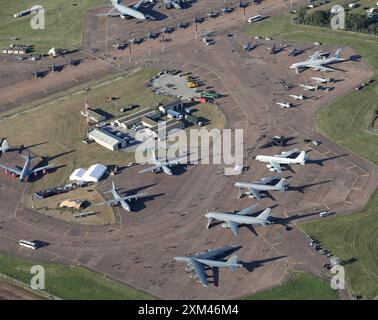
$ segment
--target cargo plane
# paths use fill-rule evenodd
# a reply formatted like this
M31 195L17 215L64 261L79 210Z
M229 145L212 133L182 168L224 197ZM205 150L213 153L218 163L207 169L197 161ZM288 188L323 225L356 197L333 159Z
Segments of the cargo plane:
M327 67L327 65L345 61L347 60L343 58L342 59L340 54L341 50L342 49L338 49L333 56L329 57L321 56L321 52L317 52L313 55L307 60L305 61L292 64L292 65L288 68L293 69L298 73L303 70L309 68L310 68L317 71L334 71L334 69L332 68Z
M148 195L148 193L143 193L127 196L121 196L115 186L114 180L112 183L112 189L108 191L105 191L104 194L111 193L112 193L114 199L99 203L98 203L94 206L101 206L105 204L109 205L110 206L116 205L121 205L121 206L124 210L130 212L131 210L131 206L127 203L132 200L136 200L142 197L144 197Z
M304 165L306 164L305 151L300 152L300 154L295 158L294 159L290 158L291 155L298 152L298 150L297 149L293 149L287 152L283 152L279 155L270 156L260 155L255 156L255 160L262 162L267 163L266 167L271 171L282 172L281 164L282 165L286 165L297 164Z
M264 226L268 224L273 224L269 219L271 212L271 208L266 209L259 215L256 217L247 216L259 205L253 205L238 212L233 213L229 213L209 212L204 215L208 220L207 229L211 226L212 222L216 220L225 222L222 225L223 228L230 228L234 235L238 236L239 232L238 229L240 225L250 225L251 228L253 228L253 225L259 225Z
M288 190L288 186L285 182L285 178L280 179L280 180L277 184L273 185L269 184L270 183L277 178L275 177L270 177L268 178L263 178L260 180L252 183L238 182L237 182L233 185L238 188L239 188L239 190L245 189L249 190L245 193L250 196L248 197L253 197L257 200L261 200L261 196L260 192L278 191L285 192Z
M29 150L29 154L26 156L22 156L25 160L24 166L21 168L16 168L8 167L0 163L0 167L5 169L6 171L14 174L18 176L19 176L19 181L24 182L27 177L33 174L35 175L40 172L42 171L45 173L47 169L52 167L55 165L49 165L31 169L30 170L31 162L35 157L31 156Z
M138 173L143 173L151 171L156 173L163 172L168 175L173 175L172 171L170 167L179 164L181 159L183 159L187 157L187 155L180 156L173 159L168 159L164 161L159 160L156 156L154 151L153 149L152 154L153 152L151 161L153 162L154 166L143 170Z
M147 2L154 3L154 0L140 0L132 6L128 6L121 4L122 0L111 0L111 3L112 9L108 12L104 14L97 14L97 16L119 16L123 19L125 19L129 16L135 18L139 20L146 20L148 19L155 20L155 18L151 16L145 14L140 11L139 10L139 9L143 4Z
M208 285L208 281L206 273L206 267L215 268L228 268L232 271L235 272L237 268L243 267L243 265L238 263L238 257L235 255L232 256L226 261L219 260L229 252L234 250L239 247L233 246L220 247L222 248L212 249L205 252L196 254L189 256L177 256L173 259L178 262L183 262L187 264L186 271L188 272L192 272L194 271L202 286L207 287Z

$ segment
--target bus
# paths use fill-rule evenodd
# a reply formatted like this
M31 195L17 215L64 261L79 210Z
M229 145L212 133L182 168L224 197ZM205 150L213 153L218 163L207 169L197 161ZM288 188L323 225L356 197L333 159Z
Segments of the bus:
M38 248L37 244L35 243L37 242L25 240L19 240L19 245L27 248L32 249L34 250Z
M250 23L259 21L263 19L264 18L260 15L255 15L257 16L253 16L248 19L249 24Z

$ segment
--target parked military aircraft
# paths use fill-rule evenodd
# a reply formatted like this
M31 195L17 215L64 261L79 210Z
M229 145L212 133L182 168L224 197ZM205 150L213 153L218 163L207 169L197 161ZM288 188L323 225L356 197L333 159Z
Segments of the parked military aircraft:
M303 88L305 89L303 90L311 91L315 91L319 89L319 86L317 85L312 85L300 84L299 86Z
M208 284L207 276L205 271L205 267L216 268L222 268L226 267L234 272L238 267L242 267L243 265L238 263L238 257L235 255L231 256L227 261L218 260L229 252L239 247L233 246L225 246L225 247L214 249L209 250L205 252L196 254L189 256L177 256L173 259L178 262L183 262L187 264L186 271L190 272L194 271L201 284L207 288Z
M139 173L143 173L151 171L157 173L164 171L163 172L168 175L173 175L171 170L170 167L176 165L177 165L181 162L178 161L187 157L187 155L180 156L173 159L166 159L168 160L162 162L156 157L155 152L153 149L152 153L153 153L151 161L156 165L154 166L146 169L139 172Z
M272 156L258 155L255 158L255 160L266 163L269 163L265 166L271 171L282 172L281 165L287 165L296 164L305 165L306 161L305 156L305 151L300 152L300 153L295 159L289 158L292 154L299 152L296 148L287 152L283 152L279 155Z
M302 95L288 95L291 97L295 99L296 100L303 100L306 98Z
M155 20L155 18L149 15L144 14L140 11L139 10L140 7L147 2L154 3L154 0L140 0L132 6L128 6L121 4L121 0L111 0L111 4L112 8L108 13L102 14L97 14L97 16L119 16L123 19L125 19L129 16L135 18L139 20L145 20L149 19L151 20Z
M289 51L288 56L294 56L294 57L303 53L305 51L302 49L293 48L293 49Z
M163 0L163 3L166 8L169 9L175 8L176 9L182 9L182 7L181 0Z
M239 232L238 233L238 228L240 224L245 225L250 225L253 229L253 225L259 225L264 226L268 224L272 224L272 222L268 220L271 213L271 208L265 209L259 216L255 217L248 216L257 205L254 205L235 213L226 213L212 212L208 212L205 216L208 220L207 228L209 228L212 222L216 220L223 221L222 228L230 228L234 235L237 236Z
M23 168L13 168L0 164L0 167L5 169L7 171L5 172L10 172L18 176L19 176L19 181L24 182L27 177L33 174L35 175L39 172L42 171L46 172L47 169L53 167L53 165L49 165L36 168L30 170L31 162L35 157L31 156L29 150L29 154L26 156L22 156L25 160L25 162Z
M253 197L257 200L260 200L261 198L260 192L277 191L279 191L284 192L288 190L288 186L285 182L285 178L280 179L280 180L277 184L273 185L269 184L270 183L277 178L275 177L270 177L268 178L263 178L259 181L253 182L254 183L235 182L234 186L239 188L239 190L245 189L249 190L245 193L250 196L248 197Z
M341 58L340 51L341 53L341 49L338 49L332 57L329 57L321 56L321 52L317 52L306 61L292 64L289 68L291 69L295 69L297 73L298 73L303 70L309 68L313 69L317 71L334 71L334 69L325 66L336 63L346 61L346 59Z
M6 138L2 140L0 146L0 155L10 151L19 151L17 152L22 153L23 150L24 152L25 147L26 146L22 145L18 147L11 147L9 144L7 139Z
M216 18L218 15L219 14L213 11L212 11L208 13L207 12L207 16L210 18Z
M277 105L281 106L283 108L291 108L294 106L292 104L288 103L282 103L278 102Z
M273 136L268 143L267 143L259 147L262 148L266 148L274 146L279 146L283 147L287 145L287 142L295 138L289 137L277 136Z
M221 9L223 13L231 13L233 10L234 9L230 7L226 7Z
M256 45L255 45L252 43L248 42L243 45L243 50L248 52L254 49L255 47L256 49Z
M328 83L332 82L332 79L328 78L312 77L311 76L311 80L314 80L315 82L322 83Z
M281 52L282 50L283 52L283 48L281 47L277 47L276 48L275 43L272 48L268 48L268 53L271 54L276 54Z
M148 195L148 193L143 193L127 196L121 196L117 190L117 189L114 182L112 182L112 189L108 191L105 191L104 194L111 193L112 193L114 199L99 203L96 204L96 206L100 206L106 204L110 206L117 205L115 206L121 205L121 207L125 210L129 212L131 211L131 206L127 203L132 200L136 200L142 197L144 197Z

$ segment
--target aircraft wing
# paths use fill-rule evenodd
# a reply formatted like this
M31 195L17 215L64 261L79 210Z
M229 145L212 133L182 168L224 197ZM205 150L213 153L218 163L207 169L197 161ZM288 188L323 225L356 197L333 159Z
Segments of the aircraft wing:
M249 188L250 194L251 192L253 196L258 200L262 199L261 198L259 191L255 189L251 188Z
M282 172L280 164L276 162L270 161L269 162L269 163L276 171L280 173L281 172Z
M53 167L53 165L48 165L46 166L40 167L32 170L31 169L30 174L36 173L49 168Z
M183 156L179 156L175 158L170 159L166 159L166 161L162 164L168 165L172 164L176 164L180 163L178 161L182 159L187 158L188 155L181 155Z
M149 194L147 193L140 193L138 194L137 194L129 196L123 197L120 199L119 200L127 201L132 200L137 200L137 199L145 196Z
M334 71L334 69L327 67L319 65L320 66L311 66L312 69L314 69L318 71Z
M308 61L311 61L319 59L320 55L320 53L322 52L318 51L316 52L312 55L310 57Z
M159 169L165 166L166 166L165 162L164 164L160 164L152 167L150 167L146 169L139 171L139 173L144 173L155 170L155 169Z
M239 232L238 234L238 223L229 221L227 222L231 230L235 236L238 236Z
M264 184L264 185L269 183L275 179L277 179L277 177L272 176L274 177L263 178L259 181L258 182L258 183L263 184Z
M220 248L208 250L208 251L196 254L191 257L197 259L210 259L216 257L217 255L225 253L233 249L235 249L235 246L229 245L230 246L225 246Z
M239 215L246 215L251 213L253 209L254 209L259 206L256 204L254 205L253 205L242 210L237 213Z
M120 203L118 202L122 199L112 199L114 200L110 200L95 204L96 208L98 206L106 205L105 204L109 205L114 204Z
M0 164L0 167L6 169L6 170L11 172L17 175L21 175L21 170L14 168L8 167L4 165Z
M283 152L279 155L275 155L275 157L280 157L287 158L291 156L293 154L299 151L298 149L292 149L292 150L284 152Z
M202 264L194 259L192 258L189 259L191 265L192 265L199 279L203 286L208 286L207 276L206 275L203 264Z

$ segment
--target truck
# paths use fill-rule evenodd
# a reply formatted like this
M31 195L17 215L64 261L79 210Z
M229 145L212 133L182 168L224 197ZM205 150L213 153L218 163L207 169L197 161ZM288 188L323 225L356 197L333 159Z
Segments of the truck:
M198 119L197 117L189 115L185 115L185 120L194 125L196 125L200 127L203 125L203 122Z
M214 100L218 98L219 98L219 97L218 93L214 92L201 92L201 97L203 97L209 99Z
M188 81L187 86L189 88L196 88L197 87L197 83L193 81Z
M172 110L168 110L167 112L167 116L172 119L176 119L181 120L183 117L184 116L180 113L176 111Z

